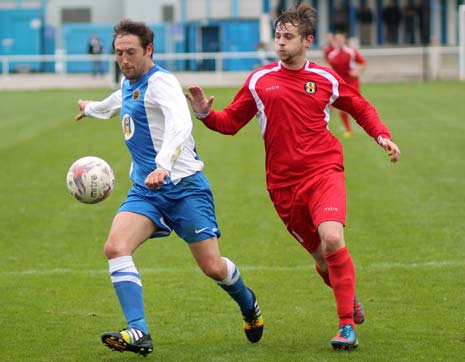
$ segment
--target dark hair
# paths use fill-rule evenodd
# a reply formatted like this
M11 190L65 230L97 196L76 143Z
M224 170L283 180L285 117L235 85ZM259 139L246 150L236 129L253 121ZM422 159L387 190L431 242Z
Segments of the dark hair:
M297 28L299 34L304 38L310 35L315 36L316 32L316 10L308 4L304 3L300 3L297 7L293 7L286 10L278 17L275 23L275 30L279 23L283 25L288 23L291 24Z
M154 38L154 32L143 22L139 22L133 21L129 19L123 19L117 24L115 26L113 30L113 49L116 37L123 35L135 35L139 38L141 46L145 50L149 44L153 44Z

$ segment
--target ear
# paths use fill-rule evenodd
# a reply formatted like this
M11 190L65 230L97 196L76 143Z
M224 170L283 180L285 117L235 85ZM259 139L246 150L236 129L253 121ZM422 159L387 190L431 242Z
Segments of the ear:
M310 48L314 41L314 36L312 35L308 35L305 40L305 46L306 48Z
M154 55L154 45L155 44L151 43L147 45L146 49L146 53L151 54L152 59Z

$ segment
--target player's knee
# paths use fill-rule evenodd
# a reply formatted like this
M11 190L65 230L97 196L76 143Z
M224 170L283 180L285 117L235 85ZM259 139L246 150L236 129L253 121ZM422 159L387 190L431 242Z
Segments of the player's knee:
M115 239L110 236L107 240L104 245L104 253L107 258L108 259L112 259L121 256L129 255L128 254L124 247L122 243L120 243Z
M325 252L325 254L339 249L344 246L344 241L343 237L340 233L336 232L329 232L324 235L322 235L321 240L324 246Z
M225 268L222 264L222 263L211 261L207 262L200 266L202 270L205 275L217 281L219 281L223 280L226 276Z

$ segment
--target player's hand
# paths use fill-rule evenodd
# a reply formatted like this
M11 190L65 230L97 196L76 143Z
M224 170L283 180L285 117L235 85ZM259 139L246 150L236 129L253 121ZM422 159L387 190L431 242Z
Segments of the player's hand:
M78 100L78 106L80 110L80 112L75 116L75 120L78 121L85 117L85 111L84 111L87 104L94 102L90 100Z
M360 72L359 68L354 68L356 69L350 69L349 71L349 75L352 77L357 78L359 77L361 72Z
M393 142L387 138L383 138L378 142L384 150L388 152L388 156L390 157L391 162L395 163L399 160L400 156L400 150L398 146Z
M166 183L164 178L168 177L168 172L165 170L161 168L157 168L147 176L144 182L147 187L154 190L159 189L162 185Z
M199 86L188 86L189 93L185 93L185 95L195 113L207 114L210 112L211 106L214 100L214 96L211 96L208 100L205 95L202 88Z

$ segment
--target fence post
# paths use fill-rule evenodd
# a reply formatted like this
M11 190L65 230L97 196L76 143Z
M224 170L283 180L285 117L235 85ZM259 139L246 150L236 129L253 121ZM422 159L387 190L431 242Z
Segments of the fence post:
M222 53L216 53L215 56L215 68L217 73L222 73L223 71L223 58Z
M55 73L60 74L65 74L66 72L65 52L65 50L63 49L56 49L55 54L56 58L55 67Z
M8 77L9 73L9 60L7 56L5 57L3 57L2 68L2 73L4 77Z

